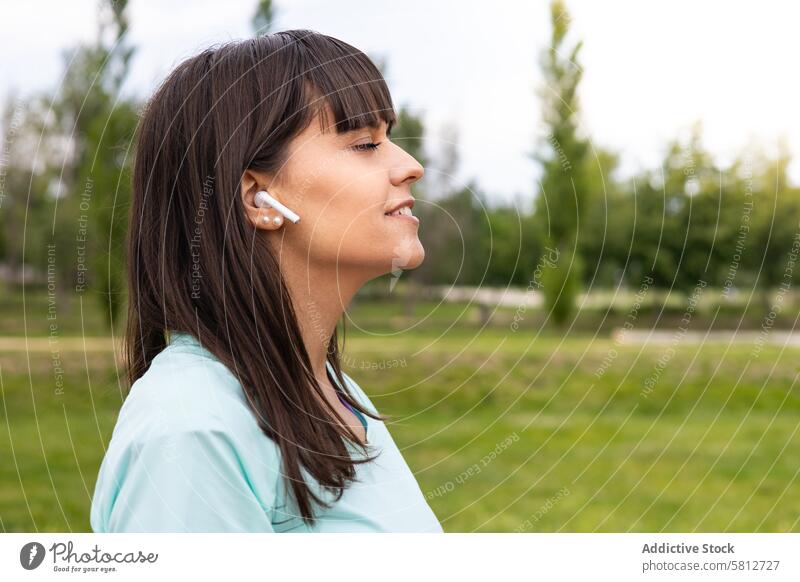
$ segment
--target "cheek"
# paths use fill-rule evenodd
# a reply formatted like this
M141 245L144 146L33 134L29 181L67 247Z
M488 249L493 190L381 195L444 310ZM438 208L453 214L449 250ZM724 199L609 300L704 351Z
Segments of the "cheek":
M369 262L377 255L385 254L384 247L387 237L383 213L385 203L374 201L365 204L366 196L359 196L358 192L348 191L330 195L322 191L313 206L305 204L306 212L303 237L309 256L318 261L327 263L344 262L349 264Z
M373 265L385 272L398 268L415 268L421 261L424 256L424 250L418 237L418 230L416 226L401 219L385 217L383 213L384 205L370 212L366 212L352 219L350 229L340 234L341 248L339 260L354 264Z
M331 182L336 186L328 191L333 193L326 198L321 211L321 217L325 225L326 239L337 247L352 253L359 250L368 251L379 245L386 236L386 221L383 213L387 202L389 183L383 173L374 170L366 171L361 165L351 169L348 164L342 164L346 166ZM354 180L353 175L360 176Z
M318 261L358 266L373 266L383 270L389 270L399 265L405 267L419 262L424 253L418 238L417 227L395 219L388 218L383 214L390 197L391 184L385 170L378 170L355 160L341 159L338 167L330 168L314 185L314 206L308 209L310 216L309 224L310 252Z

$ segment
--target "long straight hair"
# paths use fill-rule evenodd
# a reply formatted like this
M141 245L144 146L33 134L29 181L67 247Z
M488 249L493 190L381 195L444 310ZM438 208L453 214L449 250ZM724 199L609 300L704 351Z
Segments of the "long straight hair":
M129 387L146 372L154 356L166 347L167 331L191 333L239 379L262 432L280 447L284 474L304 522L315 522L313 503L328 505L308 486L300 470L304 467L320 486L335 493L337 502L348 484L356 478L355 465L375 459L350 457L345 440L358 442L354 431L339 424L338 415L322 395L301 336L294 306L275 256L247 219L240 193L242 175L248 169L275 173L286 163L288 143L319 114L325 119L325 104L333 111L337 133L387 122L389 129L396 119L391 97L382 75L368 57L345 42L310 30L290 30L210 48L178 65L148 102L138 127L129 230L127 240L129 303L125 343ZM341 370L337 332L335 328L326 351L344 400L354 408L376 420L387 419L364 408L349 392Z

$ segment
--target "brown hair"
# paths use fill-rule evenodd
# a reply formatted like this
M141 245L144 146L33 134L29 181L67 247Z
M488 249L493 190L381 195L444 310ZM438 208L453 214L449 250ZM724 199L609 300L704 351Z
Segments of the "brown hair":
M347 484L355 479L355 465L374 458L354 459L348 454L344 437L357 442L356 434L336 421L337 413L328 405L313 374L288 290L280 273L278 261L247 219L240 193L242 174L248 169L274 173L286 162L287 146L319 114L325 119L325 104L333 112L337 134L386 121L390 130L396 116L383 76L365 54L337 39L309 30L289 30L210 48L180 64L166 79L149 102L138 127L132 202L127 243L129 300L125 347L130 386L145 372L154 356L166 347L166 331L191 333L239 379L262 432L280 446L284 473L304 521L313 523L312 500L324 505L324 501L310 489L300 473L303 466L321 486L341 495ZM335 328L326 354L349 405L377 420L386 419L365 409L349 394L341 371L337 332Z

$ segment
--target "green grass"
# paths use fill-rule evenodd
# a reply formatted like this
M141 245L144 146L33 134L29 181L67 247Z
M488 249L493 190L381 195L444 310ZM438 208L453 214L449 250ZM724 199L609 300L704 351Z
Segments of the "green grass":
M534 333L497 328L477 333L473 327L459 326L443 337L429 330L396 334L356 332L349 326L346 370L367 392L381 412L391 417L387 424L446 531L800 531L800 491L797 459L800 455L800 390L796 385L799 352L767 345L756 360L750 357L751 345L679 345L647 397L641 390L669 346L616 346L609 340L576 335L563 342L551 334L534 339ZM121 402L120 387L111 353L95 355L87 362L80 353L64 359L65 386L63 395L55 394L50 354L0 354L2 389L0 434L0 528L4 531L86 531L95 477ZM618 353L602 375L596 375L613 348ZM485 458L503 441L510 443L490 460Z
M725 344L679 347L647 398L641 389L668 347L618 347L609 341L578 338L563 343L549 339L527 346L530 339L489 332L480 335L462 355L457 352L474 338L449 338L388 374L366 368L352 371L380 409L391 411L398 422L390 426L438 516L451 531L800 531L800 497L797 460L800 449L800 391L794 381L798 370L796 350L765 349L757 360L749 360L750 346L738 345L726 350ZM385 352L370 352L366 359L408 353L420 346L410 339L384 343ZM484 466L481 459L511 434L519 438ZM619 353L600 379L594 375L612 347ZM477 462L481 471L459 481L457 477ZM562 487L570 492L546 506Z
M87 363L82 354L73 353L63 358L64 378L63 394L57 394L50 354L44 353L3 354L0 358L0 377L2 392L0 416L0 511L0 524L5 531L89 531L89 507L98 469L113 428L121 401L112 354L93 354Z
M93 335L111 335L105 324L104 315L97 297L92 293L88 292L82 295L66 292L58 292L49 297L46 289L33 286L26 287L24 294L19 287L0 284L0 336L48 336L52 331L51 326L55 326L58 334L68 336Z

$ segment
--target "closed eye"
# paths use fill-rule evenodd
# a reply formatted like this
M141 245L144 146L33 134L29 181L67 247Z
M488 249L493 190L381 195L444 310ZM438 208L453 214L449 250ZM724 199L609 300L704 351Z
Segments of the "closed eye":
M358 151L367 151L376 150L381 143L364 143L362 144L358 144L352 147Z

